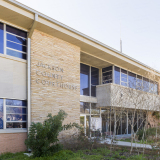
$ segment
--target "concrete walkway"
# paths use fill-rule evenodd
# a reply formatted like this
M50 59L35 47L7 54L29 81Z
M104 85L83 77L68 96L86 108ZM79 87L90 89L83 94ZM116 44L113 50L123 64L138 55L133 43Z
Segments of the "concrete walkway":
M152 149L152 146L151 145L143 144L136 143L132 143L133 147L137 148L135 147L139 148L143 148L143 147L147 149ZM125 146L130 147L131 147L131 142L116 141L115 141L113 141L113 145ZM111 144L111 139L110 138L106 138L106 139L100 142L100 143L104 144L103 143Z

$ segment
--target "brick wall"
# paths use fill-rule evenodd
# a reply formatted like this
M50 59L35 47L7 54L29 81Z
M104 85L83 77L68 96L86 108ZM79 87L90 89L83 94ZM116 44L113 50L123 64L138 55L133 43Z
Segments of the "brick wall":
M10 152L14 153L17 152L24 151L26 150L26 146L25 146L24 142L27 137L27 133L6 133L2 134L1 132L0 137L0 154L6 152Z
M35 30L32 37L31 42L31 118L32 122L42 122L47 117L48 113L52 113L53 115L57 114L60 109L62 109L68 113L68 117L66 118L65 123L75 122L79 123L80 117L80 103L79 105L80 99L80 48L57 38L46 34L37 30ZM38 62L44 65L37 66Z

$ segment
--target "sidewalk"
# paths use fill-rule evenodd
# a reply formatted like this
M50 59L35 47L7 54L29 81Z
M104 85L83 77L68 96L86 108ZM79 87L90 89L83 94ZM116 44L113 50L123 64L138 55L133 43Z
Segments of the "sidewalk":
M152 149L152 146L147 144L146 144L132 143L133 147L137 148L135 147L139 148L143 148L143 147L147 149ZM130 147L131 147L131 142L116 141L115 141L114 140L113 145L125 146ZM103 143L111 144L111 139L107 138L106 139L100 142L100 143L104 144Z

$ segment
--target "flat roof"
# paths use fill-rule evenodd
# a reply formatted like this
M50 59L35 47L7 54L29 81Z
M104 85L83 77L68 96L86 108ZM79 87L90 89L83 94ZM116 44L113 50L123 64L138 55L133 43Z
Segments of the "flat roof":
M160 71L157 70L137 60L113 48L101 42L78 31L62 23L39 12L23 4L14 0L3 0L6 1L8 3L9 3L22 9L33 14L38 14L38 16L59 26L69 31L74 33L75 34L95 43L110 50L111 51L115 52L116 54L125 58L125 59L127 58L129 60L133 61L142 66L158 73L158 76L160 76Z

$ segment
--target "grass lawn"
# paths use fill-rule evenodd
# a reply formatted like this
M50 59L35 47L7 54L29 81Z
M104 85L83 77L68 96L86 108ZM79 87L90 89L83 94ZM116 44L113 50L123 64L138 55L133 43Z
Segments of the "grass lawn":
M149 158L148 155L137 155L137 153L133 153L130 155L128 150L124 149L124 150L115 151L111 152L110 151L109 149L101 148L97 148L99 149L87 150L79 150L75 152L73 152L69 150L63 150L58 152L52 156L50 157L41 157L37 158L29 157L23 154L22 152L13 154L14 153L8 153L0 155L0 160L124 160L146 160ZM155 159L157 158L153 156L149 159Z

